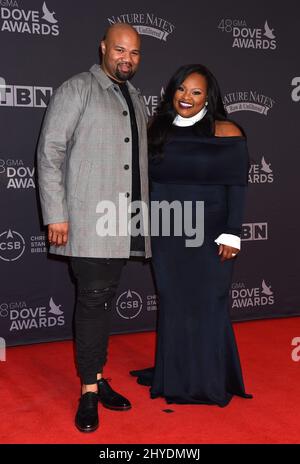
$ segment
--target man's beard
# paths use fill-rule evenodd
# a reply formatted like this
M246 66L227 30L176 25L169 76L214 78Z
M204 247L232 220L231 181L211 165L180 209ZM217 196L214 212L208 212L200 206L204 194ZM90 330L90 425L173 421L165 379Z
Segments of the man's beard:
M134 76L135 72L131 67L128 72L124 72L120 70L118 66L117 67L115 73L116 78L121 81L125 81L129 80Z

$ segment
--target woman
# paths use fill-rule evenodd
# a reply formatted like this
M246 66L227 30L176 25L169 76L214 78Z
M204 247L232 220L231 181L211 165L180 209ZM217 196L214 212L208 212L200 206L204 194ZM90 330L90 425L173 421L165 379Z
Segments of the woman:
M228 299L234 261L240 249L240 237L248 170L248 154L245 136L237 125L227 120L218 84L214 76L204 65L183 65L172 77L166 89L165 96L149 129L149 142L152 209L155 201L180 202L184 216L184 201L192 204L193 218L195 222L197 201L204 201L204 240L202 245L195 247L186 245L188 237L175 235L175 214L169 236L152 236L153 264L159 298L159 317L155 368L130 372L137 377L139 383L151 385L151 398L162 396L170 403L216 404L225 407L234 395L250 398L245 392L239 358L228 309Z

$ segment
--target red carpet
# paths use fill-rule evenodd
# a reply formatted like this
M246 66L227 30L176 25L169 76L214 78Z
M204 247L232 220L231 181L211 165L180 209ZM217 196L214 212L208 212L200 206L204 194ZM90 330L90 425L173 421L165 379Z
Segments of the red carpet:
M81 434L73 425L79 391L79 382L75 372L72 342L56 342L9 348L6 362L0 362L0 443L116 443L120 444L143 443L163 444L168 443L183 444L198 443L300 443L300 396L299 391L300 363L292 360L292 338L300 336L300 318L293 318L236 323L234 327L238 343L247 392L254 394L254 399L247 400L235 397L227 408L220 408L216 406L168 405L162 399L150 400L147 387L139 386L134 378L130 376L127 371L138 368L148 367L152 364L154 345L154 333L148 333L112 336L110 343L110 357L104 376L112 378L112 386L130 398L134 408L127 412L108 411L99 406L101 426L95 433ZM172 409L174 413L165 413L163 409Z

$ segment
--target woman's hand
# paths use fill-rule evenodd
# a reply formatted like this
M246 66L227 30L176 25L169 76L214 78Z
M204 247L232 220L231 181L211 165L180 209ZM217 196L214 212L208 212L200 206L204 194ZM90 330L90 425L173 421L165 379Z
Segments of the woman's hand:
M236 248L226 245L220 244L219 247L219 251L218 253L220 257L221 255L221 262L223 262L226 260L231 259L236 257L240 250Z

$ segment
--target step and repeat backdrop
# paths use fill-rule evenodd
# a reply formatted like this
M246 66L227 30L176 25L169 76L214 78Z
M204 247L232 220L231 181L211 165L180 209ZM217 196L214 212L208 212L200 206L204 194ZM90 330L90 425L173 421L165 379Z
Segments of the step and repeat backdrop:
M48 255L45 229L42 225L36 178L36 148L42 121L51 93L66 79L98 63L98 48L100 40L107 26L116 22L126 22L136 27L142 38L142 63L133 83L142 91L149 116L153 114L171 74L182 64L199 62L208 66L218 78L228 115L244 127L247 134L251 160L247 208L243 230L242 252L237 260L231 292L231 314L234 321L300 315L298 231L300 224L298 202L300 195L300 4L297 0L284 2L284 8L274 2L219 0L212 2L171 0L163 2L156 0L150 2L113 0L109 2L70 0L0 0L0 310L0 336L10 345L71 338L75 291L67 260ZM157 301L150 264L130 260L125 268L113 309L113 333L148 330L156 327Z

